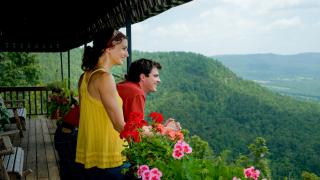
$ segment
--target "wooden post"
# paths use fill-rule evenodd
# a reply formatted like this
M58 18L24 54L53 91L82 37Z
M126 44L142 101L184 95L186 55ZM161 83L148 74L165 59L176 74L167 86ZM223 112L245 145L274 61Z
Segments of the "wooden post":
M128 51L129 57L127 59L127 73L128 73L130 65L132 61L132 51L131 34L131 8L129 7L127 7L126 20L126 32L128 43Z

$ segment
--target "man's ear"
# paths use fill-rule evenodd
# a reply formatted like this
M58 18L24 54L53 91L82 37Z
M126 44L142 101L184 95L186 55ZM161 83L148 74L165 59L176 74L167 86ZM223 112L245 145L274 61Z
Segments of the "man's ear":
M142 72L140 75L140 81L143 82L144 82L144 81L146 77Z

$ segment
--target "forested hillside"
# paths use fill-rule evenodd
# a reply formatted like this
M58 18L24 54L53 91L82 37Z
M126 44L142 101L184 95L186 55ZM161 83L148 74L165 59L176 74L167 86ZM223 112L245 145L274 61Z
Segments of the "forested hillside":
M46 84L55 81L60 81L61 79L61 63L60 53L34 53L36 56L40 64L40 68L41 70L42 76L40 79L42 80L41 84ZM72 88L76 87L77 82L78 78L82 72L81 68L80 68L83 49L81 48L77 48L70 51L70 75L72 84ZM67 52L63 52L61 55L62 55L63 69L63 73L64 79L67 79L68 75L68 56Z
M274 179L285 176L299 178L302 170L314 172L319 174L320 170L319 156L320 148L320 105L315 103L301 102L272 92L254 82L245 80L236 76L233 72L214 59L193 53L175 52L166 53L162 52L152 53L134 52L133 59L140 57L151 58L159 61L163 68L160 75L162 81L157 92L148 96L147 105L147 112L154 111L162 112L166 118L172 117L181 122L182 126L190 130L191 134L196 134L208 141L216 154L226 149L230 149L234 157L246 152L246 146L258 136L264 137L270 150L271 167ZM55 65L59 70L60 64L59 54L53 54L58 61L46 60L41 62L43 77L46 81L61 80L60 73L53 68ZM81 54L71 52L72 66L72 81L76 81L81 72L80 67ZM117 74L124 71L125 65L115 70ZM51 58L47 55L42 55L40 59ZM74 51L80 53L80 49Z
M56 81L61 81L61 61L60 53L34 53L36 56L40 64L40 68L41 70L42 76L40 79L42 80L41 84L45 84ZM70 51L70 66L71 88L75 90L77 86L77 82L80 76L83 71L81 68L81 63L83 51L83 48L76 48ZM61 55L62 55L63 76L66 81L68 77L68 56L67 52L63 52ZM126 64L125 64L121 67L117 67L113 69L113 73L117 76L123 76L123 75L126 70Z
M158 92L149 97L148 106L150 111L159 111L163 113L168 117L172 117L182 122L183 126L189 129L192 133L197 134L208 141L216 153L224 149L231 149L235 156L240 152L244 152L248 143L258 136L265 137L271 152L271 166L274 177L285 176L298 177L302 169L319 173L320 167L319 159L320 145L320 115L320 104L304 103L297 101L285 96L278 95L255 83L250 81L246 81L238 77L232 72L216 60L196 54L172 52L173 53L138 53L137 57L146 57L155 59L160 61L163 66L161 73L162 84L160 86Z

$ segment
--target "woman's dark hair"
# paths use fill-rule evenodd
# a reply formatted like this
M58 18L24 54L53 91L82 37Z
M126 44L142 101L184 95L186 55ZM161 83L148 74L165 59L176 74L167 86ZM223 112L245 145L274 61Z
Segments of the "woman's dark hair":
M154 68L161 69L161 67L160 63L157 62L152 60L141 58L131 63L128 73L125 78L126 78L127 81L135 82L139 82L140 80L140 74L142 74L142 72L145 76L149 77L149 73L150 74L152 69Z
M93 47L89 46L85 47L82 59L82 62L81 69L85 71L94 69L98 61L100 56L103 54L105 49L108 48L112 47L122 42L122 40L127 38L122 32L112 29L109 28L107 29L99 32L94 35L93 42Z

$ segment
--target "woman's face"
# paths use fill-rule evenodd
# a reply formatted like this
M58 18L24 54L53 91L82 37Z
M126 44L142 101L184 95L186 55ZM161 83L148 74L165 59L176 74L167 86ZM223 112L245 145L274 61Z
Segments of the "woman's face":
M117 44L109 49L110 53L110 57L113 62L117 65L122 65L128 56L129 56L128 51L128 44L127 39L124 39L120 42L122 43Z

